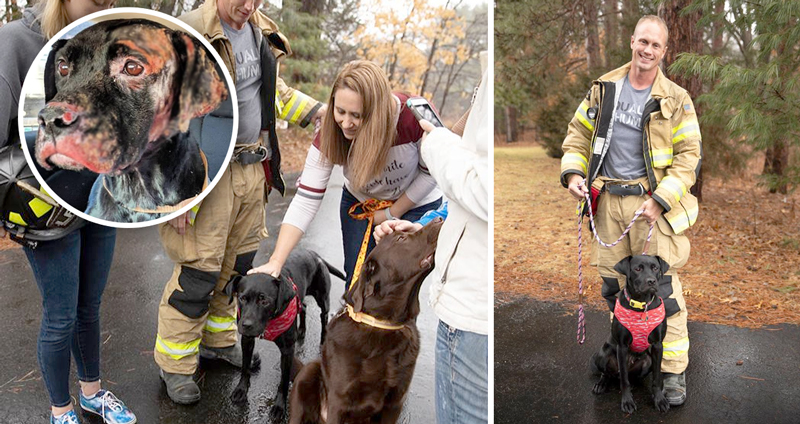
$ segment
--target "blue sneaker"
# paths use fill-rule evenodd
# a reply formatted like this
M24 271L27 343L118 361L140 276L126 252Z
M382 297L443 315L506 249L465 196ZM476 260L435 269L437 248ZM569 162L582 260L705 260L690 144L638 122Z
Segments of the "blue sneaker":
M136 417L112 392L101 389L91 398L86 398L81 392L80 397L80 405L83 410L101 416L106 424L132 424L136 423Z
M51 414L50 420L50 424L79 424L77 416L74 410L70 410L58 418L56 418Z

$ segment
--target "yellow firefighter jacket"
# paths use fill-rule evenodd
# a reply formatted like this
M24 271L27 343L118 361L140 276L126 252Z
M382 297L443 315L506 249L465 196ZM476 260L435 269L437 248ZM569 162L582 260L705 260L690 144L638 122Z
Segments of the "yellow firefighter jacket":
M647 104L643 113L643 149L651 197L664 207L664 216L676 234L681 233L695 223L698 215L697 200L689 191L696 179L701 157L701 135L693 103L687 91L666 78L659 68L651 90L651 99ZM568 133L562 145L564 155L561 162L561 183L566 187L568 174L578 174L587 178L587 184L591 185L598 173L607 149L607 135L612 132L614 106L624 78L630 70L631 62L595 80L591 89L576 111L568 127Z

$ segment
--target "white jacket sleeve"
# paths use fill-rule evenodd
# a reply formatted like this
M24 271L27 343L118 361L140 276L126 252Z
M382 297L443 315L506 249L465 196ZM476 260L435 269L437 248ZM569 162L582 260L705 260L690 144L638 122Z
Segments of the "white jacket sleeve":
M461 138L444 128L437 128L428 135L422 145L422 155L429 168L431 174L447 197L449 201L457 203L480 219L488 222L488 190L489 186L488 165L488 157L476 151L467 149Z
M418 173L415 178L405 192L408 198L417 206L421 206L421 202L437 187L437 182L432 176L427 166L420 153L420 157L418 165ZM418 149L420 149L421 141L417 141L416 144Z
M333 164L323 157L318 148L312 145L309 150L303 170L297 185L297 191L284 217L283 223L292 225L305 232L318 211L325 193L333 168Z
M432 175L449 200L458 204L481 220L488 222L489 206L489 190L491 182L488 157L489 127L490 115L488 97L491 86L485 73L465 127L463 139L445 128L436 128L424 139L421 150L422 157Z

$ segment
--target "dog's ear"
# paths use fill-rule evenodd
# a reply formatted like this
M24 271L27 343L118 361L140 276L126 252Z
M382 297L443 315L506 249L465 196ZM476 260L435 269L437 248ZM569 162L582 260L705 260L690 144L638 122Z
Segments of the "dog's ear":
M626 276L628 276L630 272L630 262L632 258L632 256L628 256L620 261L614 266L614 270Z
M273 279L273 283L276 284L278 290L276 300L275 316L276 316L287 307L290 301L291 301L295 294L294 290L292 288L292 281L283 272L279 277Z
M182 31L173 31L172 36L172 41L178 60L179 67L176 73L173 88L173 105L172 116L173 122L181 132L187 132L191 119L207 114L215 109L228 97L228 91L222 75L217 69L212 55L206 51L204 46Z
M668 263L665 261L659 256L655 257L658 259L660 265L661 273L662 276L668 271L670 267Z
M238 293L238 285L241 279L243 278L242 275L236 274L230 278L223 290L223 293L229 296L229 304L232 303L234 294Z
M355 312L359 312L362 311L364 300L375 293L376 285L378 290L380 289L379 282L375 277L378 267L377 262L368 257L367 260L362 267L361 272L357 281L357 286L351 289L351 299Z
M57 90L55 82L55 62L58 51L69 41L65 39L60 39L54 43L48 56L45 67L44 75L45 97L45 102L49 102L57 94Z

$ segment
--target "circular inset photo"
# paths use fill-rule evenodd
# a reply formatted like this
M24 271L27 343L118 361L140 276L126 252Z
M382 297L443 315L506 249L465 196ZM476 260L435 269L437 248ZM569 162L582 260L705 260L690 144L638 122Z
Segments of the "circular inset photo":
M127 228L154 225L188 212L191 220L192 210L219 180L232 154L238 122L234 84L220 56L202 36L185 24L166 14L140 8L119 8L92 14L71 24L50 41L40 53L24 82L19 110L22 144L29 164L41 187L27 187L32 196L49 205L52 200L82 218L104 225Z

